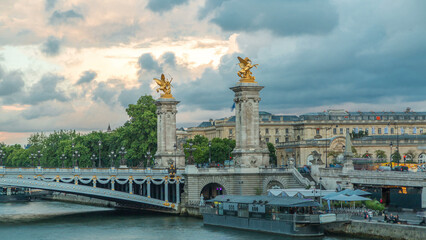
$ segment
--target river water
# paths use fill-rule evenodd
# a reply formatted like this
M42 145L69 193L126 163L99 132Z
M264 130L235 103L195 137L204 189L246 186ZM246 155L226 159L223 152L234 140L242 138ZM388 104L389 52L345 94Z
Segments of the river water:
M104 208L50 201L35 201L37 202L13 203L0 203L0 240L65 240L69 239L90 240L131 240L142 239L146 240L167 239L177 240L181 239L218 240L224 239L229 240L279 240L293 239L294 238L277 235L206 226L202 225L202 220L194 218L173 216L159 214L123 211ZM306 239L336 240L351 239L355 238L325 236L321 238L308 238ZM296 238L301 240L305 238Z

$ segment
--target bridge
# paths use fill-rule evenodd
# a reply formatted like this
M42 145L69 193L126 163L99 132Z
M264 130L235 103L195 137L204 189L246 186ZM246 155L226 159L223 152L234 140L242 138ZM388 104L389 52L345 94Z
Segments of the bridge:
M178 170L175 176L170 177L167 169L153 169L105 168L92 168L83 169L77 168L10 168L0 167L0 185L24 187L36 189L41 189L80 195L121 203L137 203L141 208L152 209L159 209L163 211L177 211L180 203L180 195L184 185L184 180L182 177L182 171Z

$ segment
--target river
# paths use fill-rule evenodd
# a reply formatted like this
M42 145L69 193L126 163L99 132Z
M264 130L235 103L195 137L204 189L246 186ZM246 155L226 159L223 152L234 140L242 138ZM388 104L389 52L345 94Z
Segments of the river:
M284 240L293 238L277 235L236 230L232 229L203 226L202 220L195 218L172 216L162 214L133 212L59 202L49 201L35 201L37 202L14 203L0 203L0 240L65 240L69 239L90 240L131 240L142 239L146 240L167 239L177 240L182 239L219 240L223 239L230 240L249 240L253 239L272 240ZM352 239L356 238L336 237L327 236L322 238L309 238L307 239L335 240ZM305 238L296 238L301 240Z

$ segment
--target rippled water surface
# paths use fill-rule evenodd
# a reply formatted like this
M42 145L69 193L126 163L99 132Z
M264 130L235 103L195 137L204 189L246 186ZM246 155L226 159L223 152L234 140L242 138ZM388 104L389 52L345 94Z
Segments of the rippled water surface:
M41 239L45 240L88 239L110 240L145 239L186 239L215 240L225 239L236 240L263 240L294 239L294 238L277 235L205 226L203 226L201 219L135 212L121 211L110 209L58 202L44 201L37 202L17 203L0 203L0 240L13 239L32 240ZM351 239L343 237L306 238L308 239L336 240ZM296 238L301 240L305 238Z

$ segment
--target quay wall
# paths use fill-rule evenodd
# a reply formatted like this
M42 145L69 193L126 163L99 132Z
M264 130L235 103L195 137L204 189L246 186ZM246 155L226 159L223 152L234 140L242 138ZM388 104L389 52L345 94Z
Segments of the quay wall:
M381 239L404 240L421 240L425 239L426 233L426 227L407 225L373 222L359 221L353 220L349 223L331 223L324 226L325 234L336 234L349 235L359 237L363 237L375 239Z

